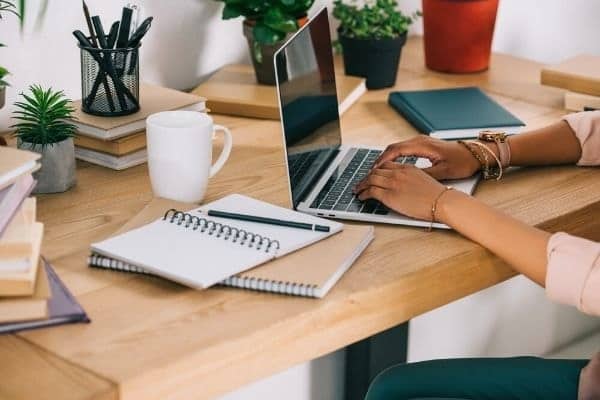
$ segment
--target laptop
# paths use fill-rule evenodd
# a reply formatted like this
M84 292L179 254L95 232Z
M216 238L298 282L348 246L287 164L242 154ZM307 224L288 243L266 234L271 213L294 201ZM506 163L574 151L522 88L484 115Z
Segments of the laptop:
M329 21L327 9L323 8L276 52L274 58L279 102L291 200L294 208L302 212L323 217L423 227L428 227L431 222L413 219L392 211L376 200L360 201L352 192L353 187L368 174L374 162L382 152L383 148L343 144L338 103ZM455 189L471 194L477 185L478 177L449 182ZM395 161L425 168L431 165L428 159L413 157L403 157ZM435 223L433 227L448 228L445 224Z

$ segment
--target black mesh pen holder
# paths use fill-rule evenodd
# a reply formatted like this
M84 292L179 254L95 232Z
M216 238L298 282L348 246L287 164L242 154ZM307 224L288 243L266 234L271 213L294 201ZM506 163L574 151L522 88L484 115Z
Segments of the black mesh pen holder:
M81 56L82 109L83 112L94 115L110 117L128 115L140 110L139 97L139 45L133 48L113 49L104 49L80 46Z

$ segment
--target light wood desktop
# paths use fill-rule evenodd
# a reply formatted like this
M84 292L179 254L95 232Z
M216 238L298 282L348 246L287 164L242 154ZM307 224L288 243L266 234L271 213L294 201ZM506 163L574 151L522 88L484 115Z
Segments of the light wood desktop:
M152 199L145 165L120 172L81 163L78 170L78 185L66 194L39 197L39 217L46 227L43 252L91 316L92 324L60 327L0 337L0 398L72 399L118 399L211 398L291 366L331 352L399 324L421 314L512 277L515 273L505 264L479 246L450 231L428 233L422 229L377 225L375 241L323 301L220 288L197 292L156 278L91 269L85 265L90 243L109 236ZM500 182L484 182L477 188L476 197L526 222L552 231L563 230L600 241L600 169L568 167L514 170ZM405 47L396 89L424 89L444 86L479 85L533 128L556 121L562 114L563 91L538 85L540 64L504 55L494 55L490 71L472 75L443 75L424 69L421 38L412 38ZM216 121L234 130L234 148L229 162L210 184L207 202L235 191L284 206L288 202L279 123L272 121L215 116ZM418 134L386 104L388 90L367 93L343 118L344 140L383 146Z

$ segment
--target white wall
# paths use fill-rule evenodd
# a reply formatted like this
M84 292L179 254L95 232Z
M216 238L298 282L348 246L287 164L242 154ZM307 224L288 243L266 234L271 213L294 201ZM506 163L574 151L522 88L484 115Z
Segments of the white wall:
M583 317L571 309L550 304L541 290L523 278L518 278L422 316L412 321L409 351L411 360L456 356L496 356L520 354L542 354L598 326L598 320ZM141 65L143 80L181 89L189 88L226 63L249 60L239 21L220 21L220 5L210 0L141 0L146 14L155 16L155 22L143 45ZM600 12L600 2L585 0L520 0L503 0L499 12L494 46L495 50L549 63L583 52L600 54L600 24L596 23ZM30 18L23 34L19 34L17 20L8 17L0 23L0 41L10 46L0 50L0 63L13 71L8 101L13 102L16 94L34 82L62 89L72 98L80 98L79 53L71 31L85 28L79 2L74 0L51 0L46 20L38 32L33 27L35 18ZM297 366L274 377L254 384L226 396L226 400L255 398L268 399L286 398L319 400L340 398L342 392L344 356L342 351L314 362ZM107 22L117 19L124 1L87 0L92 12L99 12ZM8 127L10 107L0 110L0 132ZM420 0L400 0L405 11L411 12L420 6ZM29 16L35 16L38 0L28 0L30 4ZM419 23L413 30L420 33Z

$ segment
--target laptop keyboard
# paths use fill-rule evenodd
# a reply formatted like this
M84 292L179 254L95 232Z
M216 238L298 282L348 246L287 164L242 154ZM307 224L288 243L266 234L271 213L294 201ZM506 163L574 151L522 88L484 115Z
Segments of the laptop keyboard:
M313 151L301 153L290 155L288 159L289 166L289 170L291 173L290 180L292 188L297 186L310 168L313 163L317 158L323 151L316 150L318 151Z
M382 151L378 150L360 149L351 149L347 154L341 165L346 165L342 173L331 177L311 205L311 208L368 214L385 215L389 214L389 209L378 201L374 200L361 201L354 195L353 190L354 186L367 176L371 169L376 159L381 155ZM395 161L400 163L415 164L418 158L414 157L403 157Z

